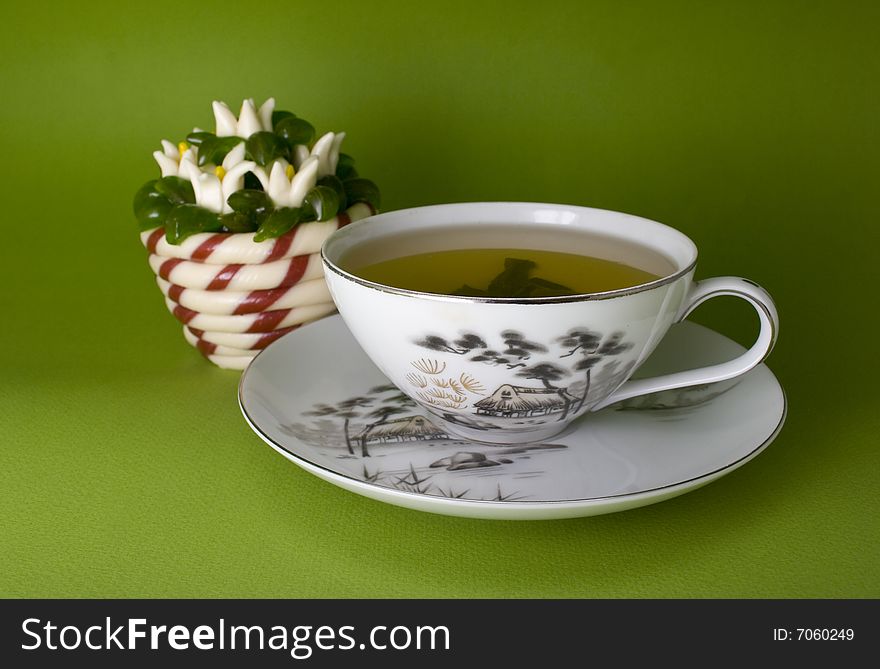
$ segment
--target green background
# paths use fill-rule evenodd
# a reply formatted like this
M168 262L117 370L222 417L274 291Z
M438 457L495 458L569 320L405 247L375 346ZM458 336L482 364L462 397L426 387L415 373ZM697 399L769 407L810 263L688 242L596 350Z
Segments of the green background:
M557 2L327 2L193 3L15 3L0 25L0 112L2 223L0 247L0 596L772 597L880 597L880 505L877 392L878 52L876 36L880 7L876 2ZM238 373L215 369L185 343L155 284L131 214L131 197L140 184L159 173L150 155L161 138L180 139L195 125L212 128L211 101L271 96L324 131L344 129L361 172L381 185L385 209L463 200L523 200L561 202L622 210L667 222L691 236L702 249L698 277L739 273L762 283L777 299L783 324L778 346L769 361L791 400L788 422L778 440L754 462L704 489L658 505L604 517L537 523L472 521L417 513L362 498L319 481L272 452L246 426L235 403ZM719 299L695 317L746 344L758 329L747 305Z

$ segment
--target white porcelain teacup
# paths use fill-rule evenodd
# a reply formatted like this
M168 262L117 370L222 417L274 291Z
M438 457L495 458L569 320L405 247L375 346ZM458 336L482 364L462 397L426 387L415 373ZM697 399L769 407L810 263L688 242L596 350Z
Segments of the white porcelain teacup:
M324 244L322 253L327 283L341 316L365 352L393 383L430 413L442 419L449 432L474 440L498 443L541 441L563 430L575 418L625 399L653 392L726 380L743 374L759 364L771 351L778 331L777 311L769 294L750 280L728 276L693 282L698 249L687 236L661 223L617 212L557 204L515 203L462 203L386 212L338 230ZM463 248L528 248L596 256L642 268L662 278L632 288L563 297L498 298L439 295L386 286L360 278L350 270L368 257L372 263L416 253ZM704 301L718 295L735 295L754 305L761 323L756 343L738 358L721 364L646 379L628 380L672 326Z

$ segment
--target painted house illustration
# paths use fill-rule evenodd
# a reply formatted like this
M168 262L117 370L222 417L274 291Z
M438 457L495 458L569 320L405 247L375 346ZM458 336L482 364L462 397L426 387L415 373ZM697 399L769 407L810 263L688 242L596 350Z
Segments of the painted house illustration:
M415 441L424 441L440 439L450 439L449 435L430 421L422 416L409 416L373 426L368 426L362 431L356 435L357 440L366 438L366 444Z
M566 404L570 407L580 400L563 389L538 388L515 386L504 384L487 397L475 403L477 414L500 417L524 417L541 416L561 412L566 408Z

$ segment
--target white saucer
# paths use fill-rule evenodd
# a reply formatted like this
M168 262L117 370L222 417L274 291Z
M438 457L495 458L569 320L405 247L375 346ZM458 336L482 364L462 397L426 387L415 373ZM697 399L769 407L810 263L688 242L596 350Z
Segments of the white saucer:
M262 351L242 375L238 400L247 422L266 443L302 468L345 489L392 504L441 514L496 519L544 519L596 515L647 505L692 491L742 466L765 449L781 429L786 411L785 393L771 371L763 364L737 381L643 397L586 416L546 443L503 447L466 441L444 434L438 420L423 412L395 389L359 348L339 316L332 316L289 333ZM675 326L638 374L646 376L724 361L742 353L740 345L709 329L687 322ZM352 413L347 426L354 455L349 454L344 433L346 409ZM369 457L362 456L360 435L365 435Z

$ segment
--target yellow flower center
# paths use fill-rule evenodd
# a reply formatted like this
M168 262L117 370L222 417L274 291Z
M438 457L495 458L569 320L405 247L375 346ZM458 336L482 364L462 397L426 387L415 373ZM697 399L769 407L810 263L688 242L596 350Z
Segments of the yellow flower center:
M222 165L216 167L214 171L216 176L222 181L226 173L226 170L224 169Z
M178 145L178 149L180 158L182 159L183 155L188 149L188 145L185 141L181 141Z
M288 179L289 180L290 180L294 177L295 173L295 171L293 165L288 165L286 169L286 175Z

